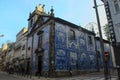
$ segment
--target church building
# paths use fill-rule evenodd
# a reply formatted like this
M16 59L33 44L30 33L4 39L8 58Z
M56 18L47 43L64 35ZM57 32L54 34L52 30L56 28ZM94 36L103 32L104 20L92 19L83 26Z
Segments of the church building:
M96 71L96 57L95 36L94 32L89 31L85 29L80 26L76 25L72 23L57 17L54 17L54 12L53 8L52 8L50 13L47 14L44 8L44 5L40 5L31 13L30 13L28 21L28 30L27 49L27 56L26 56L28 59L27 65L28 63L31 67L31 70L33 74L39 73L44 76L59 76L70 75L70 71L72 71L73 74L77 74L84 71Z

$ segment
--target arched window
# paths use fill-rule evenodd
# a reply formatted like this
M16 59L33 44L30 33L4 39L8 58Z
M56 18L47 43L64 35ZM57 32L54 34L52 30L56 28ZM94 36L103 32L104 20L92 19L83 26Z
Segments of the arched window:
M38 48L41 48L42 46L42 35L41 33L38 37Z
M38 34L38 48L41 48L42 46L42 41L43 35L43 31L39 30L41 31L38 31L37 36Z
M92 39L92 37L90 36L88 36L88 44L91 45L93 44Z
M72 30L70 30L70 38L71 40L75 40L75 32Z

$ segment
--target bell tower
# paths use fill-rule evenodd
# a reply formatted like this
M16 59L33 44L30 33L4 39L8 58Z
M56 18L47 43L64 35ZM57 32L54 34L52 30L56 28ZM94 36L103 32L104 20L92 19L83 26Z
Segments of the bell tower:
M31 13L29 15L28 23L28 27L29 29L33 27L34 24L37 20L39 15L46 15L46 12L44 8L46 6L44 5L39 4L39 6L36 6L35 10Z

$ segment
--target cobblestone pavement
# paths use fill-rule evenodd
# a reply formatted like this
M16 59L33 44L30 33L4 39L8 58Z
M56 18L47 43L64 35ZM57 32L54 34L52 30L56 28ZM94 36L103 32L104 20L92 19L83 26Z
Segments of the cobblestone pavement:
M0 72L0 80L104 80L104 78L103 73L94 73L83 75L69 77L65 77L53 78L47 78L43 77L37 78L39 77L32 76L32 78L29 77L27 78L28 77L18 76L14 74L8 74L5 72ZM117 75L113 73L111 76L111 79L108 80L117 80Z

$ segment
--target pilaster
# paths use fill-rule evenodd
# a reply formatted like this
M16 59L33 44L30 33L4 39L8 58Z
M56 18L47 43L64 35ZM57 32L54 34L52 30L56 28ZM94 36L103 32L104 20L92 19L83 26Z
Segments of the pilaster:
M50 64L49 68L50 66L49 71L49 75L50 77L54 77L55 75L55 53L54 49L55 43L55 29L54 20L51 20L50 25Z

